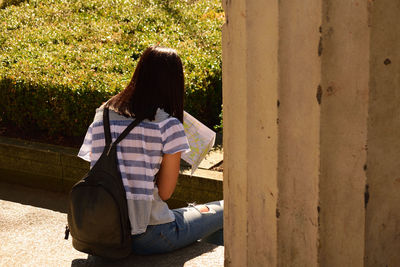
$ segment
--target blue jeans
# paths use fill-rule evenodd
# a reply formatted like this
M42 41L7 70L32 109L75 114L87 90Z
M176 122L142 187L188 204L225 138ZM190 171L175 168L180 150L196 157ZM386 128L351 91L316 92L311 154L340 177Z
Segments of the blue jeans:
M148 255L169 252L184 247L223 229L223 201L216 201L205 204L203 204L209 208L209 212L201 212L198 206L189 205L189 207L181 208L173 210L175 217L175 221L169 223L157 225L149 225L145 233L132 236L132 250L134 254Z

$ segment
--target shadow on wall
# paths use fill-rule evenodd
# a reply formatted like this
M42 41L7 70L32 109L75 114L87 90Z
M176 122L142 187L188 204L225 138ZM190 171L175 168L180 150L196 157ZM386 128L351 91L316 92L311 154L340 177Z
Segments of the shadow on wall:
M71 264L71 267L109 267L113 266L128 267L134 266L147 267L182 267L189 261L205 253L214 251L213 250L219 246L203 242L197 242L197 243L171 253L146 256L132 255L125 259L116 261L111 261L89 255L87 259L74 259ZM223 266L223 254L221 263L221 256L215 259L208 257L203 258L208 262L195 262L195 266Z

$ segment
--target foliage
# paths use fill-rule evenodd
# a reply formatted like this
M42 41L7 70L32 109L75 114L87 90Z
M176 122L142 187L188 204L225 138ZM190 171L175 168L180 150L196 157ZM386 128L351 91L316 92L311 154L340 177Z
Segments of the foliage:
M0 0L0 8L4 8L11 5L17 5L26 0Z
M104 101L124 88L129 81L142 51L150 45L156 44L176 48L184 63L186 94L185 110L211 127L219 123L219 116L221 109L221 26L225 17L219 0L204 1L182 0L129 0L31 0L0 9L0 105L1 119L6 122L12 122L22 128L30 127L48 131L52 134L59 134L79 136L83 135L94 114L96 108Z
M223 128L223 109L221 104L221 111L219 115L220 124L214 126L214 130L218 132L221 132L222 134Z

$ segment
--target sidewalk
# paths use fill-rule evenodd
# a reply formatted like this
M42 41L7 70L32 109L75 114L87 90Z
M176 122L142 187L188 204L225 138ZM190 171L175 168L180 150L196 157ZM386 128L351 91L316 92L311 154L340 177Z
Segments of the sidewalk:
M58 266L69 266L73 267L84 266L154 266L161 267L166 266L170 267L179 266L189 267L224 266L224 247L206 243L200 242L172 253L152 256L132 256L123 261L115 262L107 262L77 251L71 246L71 237L68 241L64 239L64 231L66 223L66 206L67 196L64 194L51 192L3 183L0 184L0 266Z

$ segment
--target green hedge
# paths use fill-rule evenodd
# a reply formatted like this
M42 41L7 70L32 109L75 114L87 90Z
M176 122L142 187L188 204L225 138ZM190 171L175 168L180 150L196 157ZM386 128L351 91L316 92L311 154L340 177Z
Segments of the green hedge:
M186 81L186 95L185 110L212 128L220 123L219 115L221 110L221 28L224 18L220 0L202 1L174 1L160 0L156 1L90 0L32 0L16 5L12 5L0 10L0 109L2 122L15 123L19 128L44 130L52 134L75 136L83 135L94 114L95 109L104 101L124 88L129 81L142 51L150 45L159 44L177 49L183 61Z

